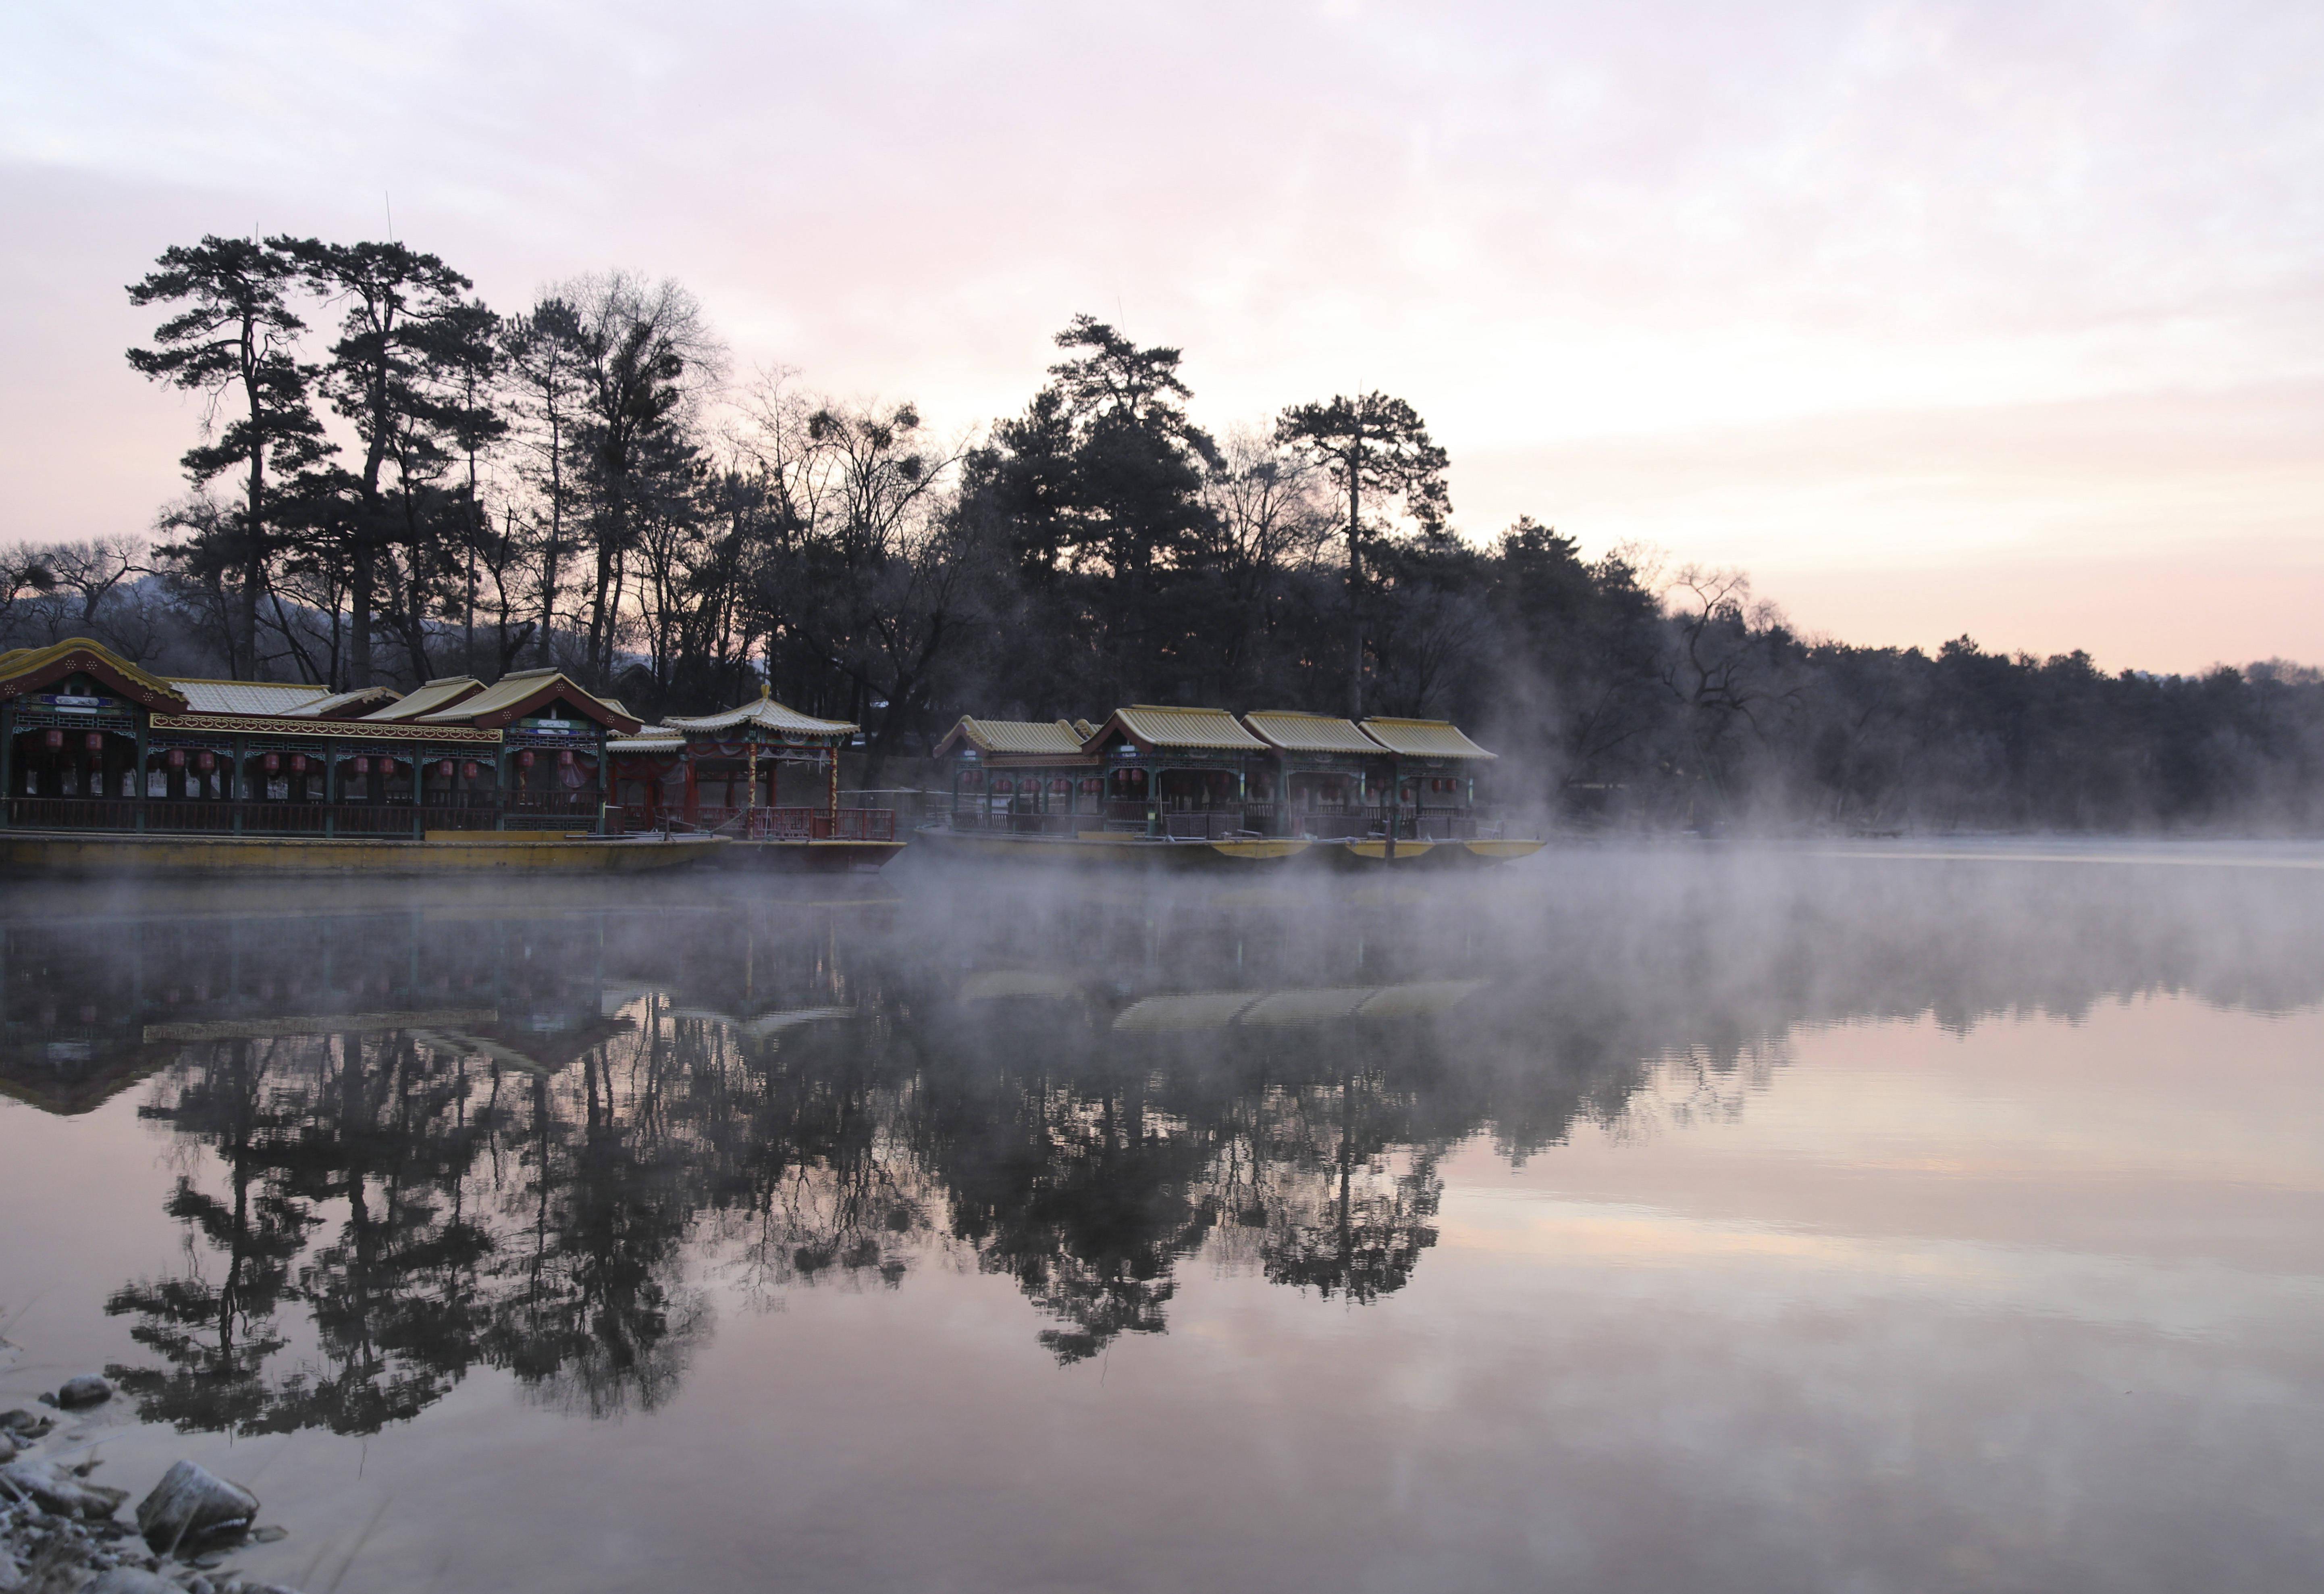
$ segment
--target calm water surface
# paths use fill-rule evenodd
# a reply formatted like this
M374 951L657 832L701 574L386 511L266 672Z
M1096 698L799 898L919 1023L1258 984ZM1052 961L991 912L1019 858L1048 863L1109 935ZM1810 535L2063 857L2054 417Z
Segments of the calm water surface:
M290 1537L236 1555L241 1571L323 1589L2315 1589L2324 1562L2324 852L2114 847L1907 857L1904 851L1574 850L1475 881L1059 885L910 867L809 898L715 897L706 885L519 887L475 897L324 885L133 895L13 890L0 921L0 1407L101 1366L124 1390L65 1441L139 1493L179 1455L252 1484Z

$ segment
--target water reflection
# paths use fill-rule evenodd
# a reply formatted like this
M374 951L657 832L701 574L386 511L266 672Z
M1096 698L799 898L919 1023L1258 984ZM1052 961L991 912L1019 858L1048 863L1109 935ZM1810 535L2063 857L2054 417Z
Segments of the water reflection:
M505 1370L542 1401L596 1416L665 1402L714 1325L713 1291L761 1309L798 1288L907 1289L916 1268L960 1265L1010 1279L1032 1310L1028 1328L1062 1365L1094 1358L1124 1335L1162 1333L1190 1257L1357 1307L1403 1289L1435 1245L1445 1157L1480 1135L1517 1162L1561 1144L1578 1120L1618 1124L1653 1072L1692 1071L1701 1110L1740 1112L1799 1023L1927 1010L1960 1025L2015 1007L2068 1011L2126 990L2172 987L2261 1007L2316 1001L2324 974L2296 953L2324 922L2307 882L2237 882L2240 937L2221 953L2215 882L2200 910L2145 880L2082 877L2070 908L2023 876L1899 894L1879 878L1731 877L1709 902L1700 876L1659 895L1607 867L1575 869L1554 898L1490 886L1423 894L1038 894L1005 885L842 904L633 900L584 910L515 905L23 918L0 931L0 1082L19 1098L69 1114L134 1088L183 1168L166 1207L184 1242L179 1266L122 1283L106 1302L149 1356L115 1371L147 1417L189 1430L373 1432L425 1411L479 1366Z

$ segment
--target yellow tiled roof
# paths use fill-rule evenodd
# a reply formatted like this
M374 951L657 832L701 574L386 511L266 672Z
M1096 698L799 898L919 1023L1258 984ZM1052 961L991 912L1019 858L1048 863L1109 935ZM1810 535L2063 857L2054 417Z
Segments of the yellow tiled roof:
M1262 750L1267 746L1224 709L1143 705L1117 709L1111 718L1120 723L1136 739L1154 746L1227 750Z
M400 696L392 688L374 686L318 697L283 712L290 718L323 718L341 709L364 703L380 703L383 707L398 700Z
M936 750L937 757L946 755L957 740L965 740L983 753L998 755L1079 755L1084 739L1068 721L1024 722L982 719L964 716Z
M484 690L482 682L472 676L435 678L393 703L362 717L365 719L407 721L445 709Z
M90 638L69 638L47 647L16 649L0 656L0 682L36 674L59 663L75 652L86 653L149 693L181 702L185 694L177 684L148 672Z
M1378 755L1380 747L1347 719L1297 711L1268 710L1245 714L1243 723L1267 743L1287 751Z
M780 733L825 737L853 736L860 727L853 723L824 719L801 713L767 697L717 715L696 718L670 718L664 724L678 731L711 735L738 728L747 724Z
M605 742L606 751L615 754L682 751L686 746L686 737L682 732L665 727L644 727L635 736L610 738Z
M169 678L169 683L186 698L189 712L241 715L284 715L331 695L327 688L318 684L230 681L198 678Z
M1478 746L1449 721L1374 718L1362 721L1363 731L1386 749L1406 756L1458 759L1496 759L1498 755Z
M471 723L479 718L516 709L546 692L554 692L578 705L595 705L611 718L629 721L634 728L636 717L586 690L554 668L512 672L475 696L458 699L451 706L420 716L427 724Z

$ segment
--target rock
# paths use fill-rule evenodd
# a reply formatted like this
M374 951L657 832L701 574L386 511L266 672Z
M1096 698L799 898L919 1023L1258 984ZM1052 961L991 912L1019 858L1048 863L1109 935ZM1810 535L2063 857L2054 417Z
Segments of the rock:
M278 1524L270 1524L254 1528L249 1535L252 1542L258 1543L269 1543L277 1542L288 1537L289 1530Z
M0 1463L5 1463L14 1459L21 1447L11 1431L0 1429Z
M17 1407L0 1414L0 1429L10 1431L19 1441L32 1441L44 1436L54 1425L54 1419L45 1417Z
M114 1392L112 1385L101 1375L85 1374L69 1378L61 1385L55 1395L55 1404L62 1409L76 1410L99 1404L109 1399Z
M175 1462L135 1511L138 1525L149 1544L164 1553L226 1529L249 1526L260 1507L258 1498L243 1486L218 1478L188 1460Z
M152 1572L131 1567L118 1567L103 1573L93 1581L84 1586L79 1594L185 1594L180 1586Z
M0 1480L30 1496L43 1507L57 1514L100 1519L111 1516L127 1498L127 1491L85 1482L51 1462L22 1457L0 1467Z

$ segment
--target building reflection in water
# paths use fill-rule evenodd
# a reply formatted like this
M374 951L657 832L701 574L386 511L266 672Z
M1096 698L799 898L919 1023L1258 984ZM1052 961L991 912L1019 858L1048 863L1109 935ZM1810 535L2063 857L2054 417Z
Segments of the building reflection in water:
M1435 1241L1443 1158L1480 1134L1515 1161L1559 1144L1580 1118L1613 1122L1655 1068L1697 1070L1709 1105L1733 1111L1748 1067L1789 1024L1823 1015L2085 1004L2111 990L2199 978L2163 929L2120 950L2129 978L2090 950L2141 924L2092 893L2078 940L2030 922L2019 942L1991 926L1833 922L1738 941L1680 905L1648 940L1611 938L1586 902L1521 935L1459 907L1350 915L1318 931L1314 902L1015 897L993 892L970 914L860 904L152 914L15 922L0 927L0 1088L56 1113L87 1112L125 1089L189 1157L166 1209L185 1237L180 1267L123 1283L107 1302L149 1355L115 1373L147 1416L188 1429L374 1431L426 1409L478 1366L504 1369L540 1399L597 1415L667 1399L712 1323L712 1290L750 1305L800 1286L896 1289L936 1258L1009 1278L1036 1310L1038 1339L1062 1364L1094 1357L1120 1335L1166 1331L1178 1271L1193 1255L1333 1301L1369 1304L1406 1286ZM2284 967L2263 1002L2315 1000L2316 971ZM2073 945L2077 962L2043 961L2035 943ZM1900 977L1904 947L1926 971Z

